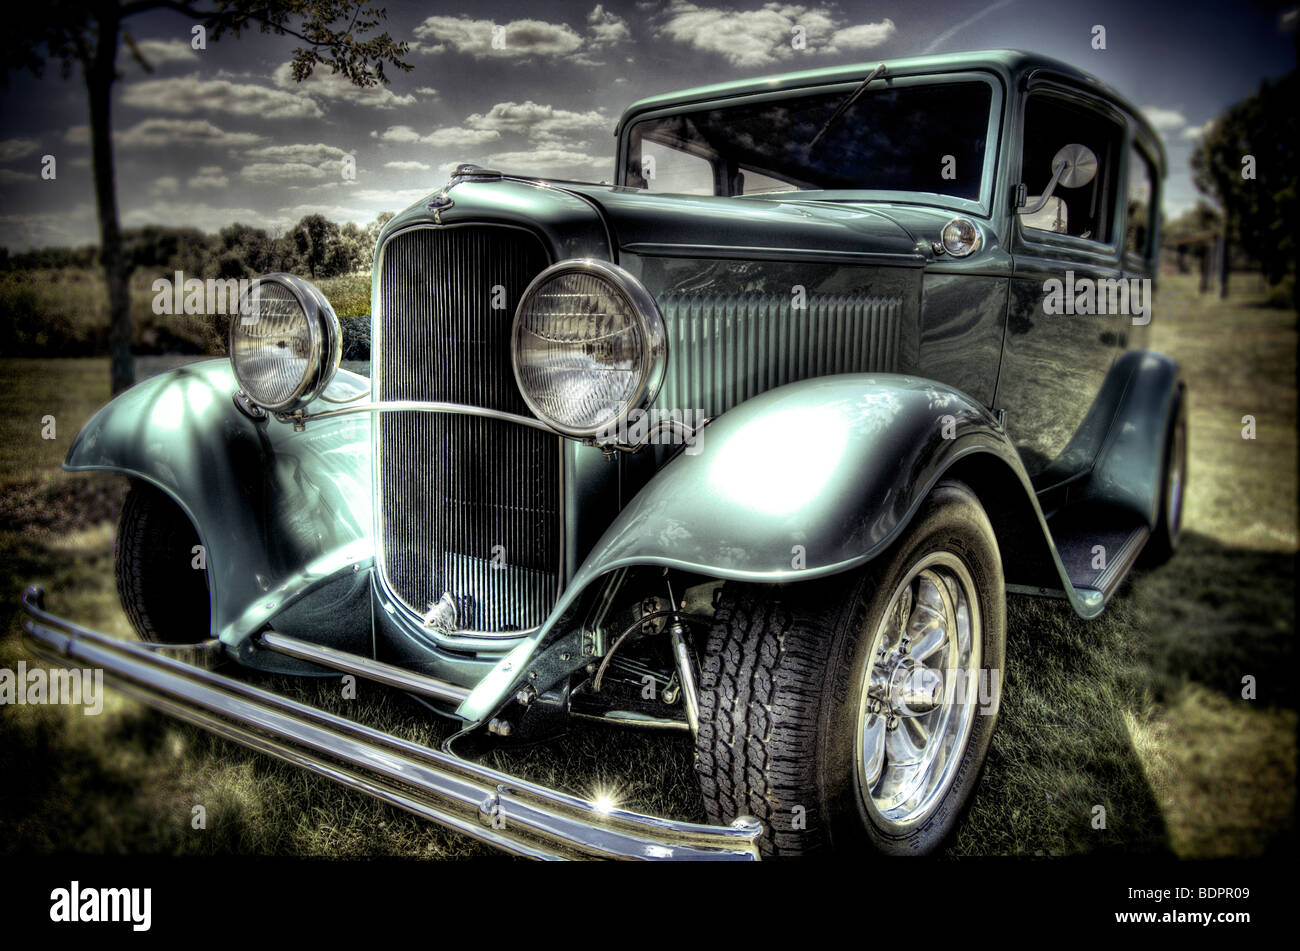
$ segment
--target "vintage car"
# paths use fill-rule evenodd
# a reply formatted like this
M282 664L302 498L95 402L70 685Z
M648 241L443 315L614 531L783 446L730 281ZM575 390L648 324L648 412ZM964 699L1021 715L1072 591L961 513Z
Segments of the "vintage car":
M546 180L463 164L438 192L390 220L375 249L370 378L340 369L340 323L317 288L285 273L258 278L230 326L230 355L144 380L99 411L76 437L65 467L130 476L116 552L118 590L141 643L113 639L54 616L35 586L26 594L28 643L57 663L103 668L111 683L162 710L515 853L535 857L759 858L841 849L908 855L933 851L961 818L991 744L1006 662L1006 593L1060 598L1085 619L1097 616L1140 556L1165 559L1178 542L1185 486L1186 400L1176 361L1146 348L1165 155L1151 127L1124 98L1071 66L1022 52L996 51L910 59L731 83L638 101L618 121L615 184ZM476 761L492 746L555 737L577 718L617 727L690 732L708 825L647 816L512 777ZM428 749L254 685L237 669L370 680L406 692L455 723L452 740Z

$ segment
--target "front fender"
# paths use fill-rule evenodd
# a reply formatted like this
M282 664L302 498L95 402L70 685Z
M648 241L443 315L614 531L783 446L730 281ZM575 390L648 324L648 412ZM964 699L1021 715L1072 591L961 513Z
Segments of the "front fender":
M988 410L963 393L934 381L892 374L847 374L810 379L769 390L728 411L705 427L692 450L667 463L615 518L570 582L540 634L522 645L477 686L457 713L472 723L491 715L518 684L559 620L600 577L622 567L659 565L721 579L790 583L847 571L876 557L896 539L935 483L948 473L979 483L983 500L997 502L989 516L1022 542L1011 557L1029 559L1058 582L1076 610L1087 618L1101 612L1102 601L1077 592L1068 580L1017 452Z
M1021 474L1022 490L1032 495L1015 451L988 410L960 392L932 381L905 376L851 374L804 381L767 391L721 416L701 431L696 454L681 454L661 470L618 516L589 556L570 588L579 590L598 575L626 565L662 565L721 578L773 582L801 580L841 572L868 561L889 545L937 478L957 460L974 452L992 453Z
M340 576L357 575L355 586L368 599L363 570L373 562L371 530L370 417L366 413L313 422L301 433L278 421L254 421L235 407L231 396L238 388L227 360L218 359L194 364L144 380L101 408L77 434L63 467L71 471L103 470L117 472L152 483L176 501L192 521L204 546L212 608L212 632L195 632L195 641L214 635L230 648L238 650L252 633L318 585ZM365 379L340 370L336 385L365 385Z

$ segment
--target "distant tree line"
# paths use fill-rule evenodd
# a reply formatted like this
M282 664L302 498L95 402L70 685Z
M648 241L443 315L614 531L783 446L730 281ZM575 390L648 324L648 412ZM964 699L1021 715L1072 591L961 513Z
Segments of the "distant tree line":
M124 251L130 271L184 271L187 277L243 278L274 271L290 272L317 279L370 270L378 233L393 214L387 211L363 228L349 221L341 226L319 214L307 215L282 234L238 222L209 235L197 229L153 225L123 230ZM15 254L0 248L0 270L19 270L43 268L88 268L100 265L98 246L90 245L73 248L42 248Z

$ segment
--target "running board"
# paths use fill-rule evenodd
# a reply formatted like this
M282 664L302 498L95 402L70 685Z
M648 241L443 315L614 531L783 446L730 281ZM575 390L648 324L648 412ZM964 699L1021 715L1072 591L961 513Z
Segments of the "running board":
M467 688L365 657L269 631L262 634L259 643L271 650L412 693L459 706L472 692Z
M105 680L125 694L174 717L337 782L516 855L539 859L586 858L756 860L760 824L745 816L728 827L694 824L631 813L521 780L442 751L430 749L231 678L100 633L47 613L42 588L30 585L23 595L25 641L33 653L65 668L102 668Z

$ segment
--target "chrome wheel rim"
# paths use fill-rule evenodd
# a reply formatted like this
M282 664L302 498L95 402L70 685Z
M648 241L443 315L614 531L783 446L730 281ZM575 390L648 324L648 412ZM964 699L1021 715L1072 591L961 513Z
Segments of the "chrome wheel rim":
M928 820L947 795L963 759L980 699L977 676L980 669L982 628L974 582L963 561L951 552L934 552L915 562L898 585L872 637L862 689L855 744L858 790L872 821L888 834L903 835Z

